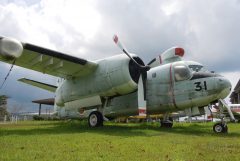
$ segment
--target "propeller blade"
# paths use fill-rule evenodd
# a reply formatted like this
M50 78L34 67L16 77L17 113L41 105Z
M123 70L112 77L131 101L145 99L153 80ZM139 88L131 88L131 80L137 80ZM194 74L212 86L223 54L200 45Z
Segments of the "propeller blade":
M139 116L146 116L146 87L145 89L146 81L145 82L144 77L141 75L140 75L138 83L138 108Z
M149 65L145 66L138 64L128 52L126 48L124 46L119 40L118 36L116 35L114 35L113 38L114 43L135 63L138 66L141 73L140 78L139 76L138 87L138 108L139 116L146 116L146 87L147 71L150 70L151 67Z
M118 47L131 59L133 59L123 45L119 40L118 36L116 35L114 35L113 38L113 40Z
M144 66L137 63L131 56L127 50L124 46L119 40L118 36L116 35L114 35L113 38L114 43L129 57L134 63L138 65L141 71L144 72L150 70L150 66L146 65L148 66Z

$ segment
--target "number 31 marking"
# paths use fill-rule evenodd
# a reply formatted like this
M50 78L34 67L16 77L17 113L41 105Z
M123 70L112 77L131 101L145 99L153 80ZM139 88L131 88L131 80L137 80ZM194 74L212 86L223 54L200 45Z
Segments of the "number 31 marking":
M203 83L203 84L202 86L202 82L197 82L193 83L195 84L195 91L201 91L202 89L207 90L207 84L205 80Z

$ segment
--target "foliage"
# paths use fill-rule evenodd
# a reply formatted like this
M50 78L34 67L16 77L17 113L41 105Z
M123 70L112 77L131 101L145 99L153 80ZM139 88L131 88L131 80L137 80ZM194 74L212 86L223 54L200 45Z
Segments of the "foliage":
M38 115L34 115L33 118L33 120L44 120L44 118L43 117Z
M4 95L0 95L0 117L4 117L6 114L8 117L8 113L6 109L7 109L6 105L6 101L4 101L8 98Z
M105 127L93 128L89 128L86 121L33 121L29 122L21 122L17 124L0 124L0 143L1 147L0 154L0 160L6 161L11 160L11 161L50 160L68 161L83 160L87 160L91 161L98 160L138 160L146 160L187 161L203 161L208 160L210 161L239 160L240 156L240 124L229 124L229 134L224 134L220 135L212 133L212 127L213 123L176 123L172 129L159 128L159 123L151 123L139 124L135 123L127 124L105 123Z

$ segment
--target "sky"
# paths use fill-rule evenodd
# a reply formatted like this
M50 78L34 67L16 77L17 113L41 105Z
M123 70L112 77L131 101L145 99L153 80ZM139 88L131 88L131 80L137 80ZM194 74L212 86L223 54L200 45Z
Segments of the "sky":
M0 0L0 35L15 38L21 41L30 43L63 52L67 54L86 59L91 60L101 59L105 57L112 56L120 53L119 49L115 46L112 40L113 35L117 34L131 53L135 53L139 56L147 63L170 47L179 46L185 49L185 53L184 60L193 60L201 63L211 70L226 76L232 83L233 87L235 86L240 77L240 50L238 49L240 40L240 1L236 0L203 0L199 1L187 0L141 0L123 0L119 1L103 0L99 1L87 0L23 0ZM13 70L4 87L0 90L0 94L5 94L11 97L9 100L11 106L20 106L29 111L38 107L30 102L33 100L47 98L55 96L52 93L26 85L17 81L17 79L24 77L52 84L56 84L57 78L18 67L14 66ZM4 63L0 63L0 84L11 66Z

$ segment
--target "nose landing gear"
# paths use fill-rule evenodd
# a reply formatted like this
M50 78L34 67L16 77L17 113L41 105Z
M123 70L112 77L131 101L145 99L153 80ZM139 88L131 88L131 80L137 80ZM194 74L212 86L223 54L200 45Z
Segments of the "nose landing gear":
M224 112L224 108L226 108L230 117L231 121L235 122L236 120L230 108L224 100L220 99L219 100L219 107L218 105L219 109L219 113L218 115L221 120L221 122L214 124L213 129L214 132L217 133L228 133L228 127L226 121L224 120L225 118L225 116L223 112Z

